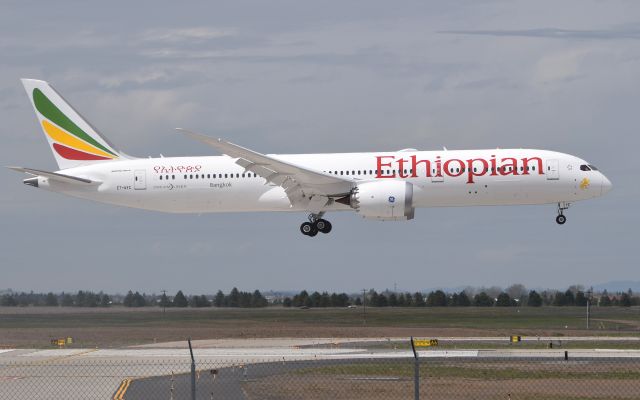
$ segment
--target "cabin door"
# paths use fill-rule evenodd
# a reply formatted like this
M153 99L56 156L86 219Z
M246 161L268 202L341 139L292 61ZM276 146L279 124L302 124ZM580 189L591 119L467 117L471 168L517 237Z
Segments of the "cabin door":
M558 180L559 178L559 160L555 159L549 159L551 160L546 160L546 171L545 171L547 178L547 180Z
M135 170L134 173L134 189L137 190L145 190L146 188L146 170Z

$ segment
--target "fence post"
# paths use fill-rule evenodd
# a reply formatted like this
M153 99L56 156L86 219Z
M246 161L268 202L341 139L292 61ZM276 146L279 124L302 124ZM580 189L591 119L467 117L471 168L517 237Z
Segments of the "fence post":
M190 338L188 338L188 343L190 352L191 360L191 400L195 400L196 398L196 374L195 361L194 357Z
M414 398L415 400L419 400L420 396L419 385L419 358L415 348L413 337L411 337L411 347L413 352L414 358Z

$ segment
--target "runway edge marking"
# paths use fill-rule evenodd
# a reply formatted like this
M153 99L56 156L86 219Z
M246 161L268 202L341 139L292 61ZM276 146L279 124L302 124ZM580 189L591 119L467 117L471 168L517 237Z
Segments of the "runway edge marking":
M123 400L126 392L131 383L132 379L128 378L125 378L121 383L117 390L112 398L114 400Z

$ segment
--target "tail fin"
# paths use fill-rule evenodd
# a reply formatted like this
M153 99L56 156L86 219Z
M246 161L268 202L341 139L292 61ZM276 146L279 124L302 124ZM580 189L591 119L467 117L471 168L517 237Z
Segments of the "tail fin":
M23 84L35 110L38 119L60 169L64 169L91 164L97 162L104 162L128 157L120 152L91 125L45 81L29 79L22 79Z

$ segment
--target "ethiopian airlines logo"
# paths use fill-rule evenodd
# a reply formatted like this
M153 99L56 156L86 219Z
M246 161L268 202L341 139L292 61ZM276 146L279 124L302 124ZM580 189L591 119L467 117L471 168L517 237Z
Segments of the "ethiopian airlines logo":
M87 133L77 125L70 119L52 102L37 88L33 90L33 100L36 108L43 117L42 122L43 129L52 141L55 152L65 159L74 160L108 160L118 158L117 153L113 150L97 141L94 137Z
M588 178L584 178L580 183L580 185L579 185L582 190L589 188L590 184L590 180Z
M543 175L543 160L538 157L527 157L518 159L511 157L496 158L493 154L489 159L479 158L463 160L459 159L449 159L443 160L440 156L436 156L434 160L418 159L416 155L411 155L409 159L399 158L393 155L376 156L376 178L414 178L421 176L441 178L445 176L456 177L463 176L468 184L473 184L476 178L485 175L496 176L539 175Z

